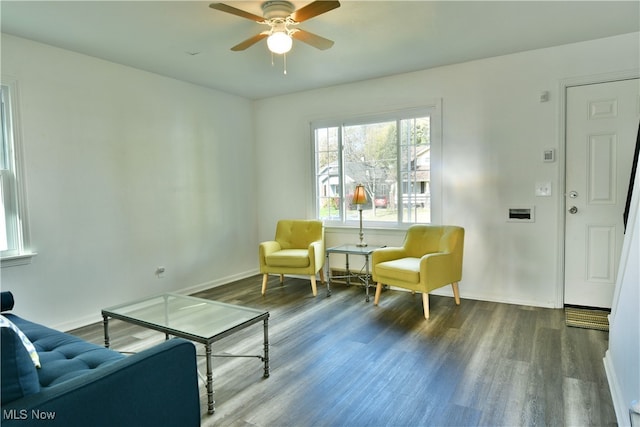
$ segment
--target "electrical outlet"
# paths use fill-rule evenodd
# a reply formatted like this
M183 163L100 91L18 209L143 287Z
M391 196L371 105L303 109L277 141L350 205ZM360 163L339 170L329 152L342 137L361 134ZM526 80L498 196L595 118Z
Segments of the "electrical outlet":
M537 182L535 185L535 195L539 197L546 197L551 196L552 191L551 188L551 182Z
M155 273L158 278L163 278L164 276L165 271L166 271L164 266L160 266L156 269Z

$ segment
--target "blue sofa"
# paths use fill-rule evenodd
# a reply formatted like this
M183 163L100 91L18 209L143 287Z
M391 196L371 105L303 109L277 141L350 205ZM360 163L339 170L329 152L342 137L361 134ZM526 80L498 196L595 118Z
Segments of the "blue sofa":
M134 355L127 356L68 334L34 323L7 312L13 308L14 300L11 292L1 292L1 314L18 328L1 327L1 426L51 425L68 427L107 426L200 426L200 406L195 348L192 342L177 338L169 340ZM34 346L40 362L39 369L34 363L20 336L21 331Z

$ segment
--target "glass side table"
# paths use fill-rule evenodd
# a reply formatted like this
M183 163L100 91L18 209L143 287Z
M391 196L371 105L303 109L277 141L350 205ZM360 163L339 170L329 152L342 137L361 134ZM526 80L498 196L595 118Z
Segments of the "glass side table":
M347 286L350 286L352 277L357 278L364 285L366 297L364 301L369 302L369 289L371 285L370 263L369 262L370 255L377 249L383 248L384 246L369 245L364 247L353 244L346 244L326 249L327 283L327 288L328 296L331 296L331 281L332 279L330 264L330 254L345 254L346 261L345 265L346 271L344 275L336 276L334 278L346 278L347 282ZM363 256L365 259L365 265L364 272L357 273L349 271L349 255L354 255Z

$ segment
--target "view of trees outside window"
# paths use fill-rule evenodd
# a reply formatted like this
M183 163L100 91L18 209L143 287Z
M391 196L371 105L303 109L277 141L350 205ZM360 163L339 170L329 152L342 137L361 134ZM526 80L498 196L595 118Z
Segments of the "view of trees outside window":
M317 218L330 222L344 222L359 219L358 209L363 209L363 221L385 223L427 223L431 221L430 172L431 167L430 136L430 118L428 114L420 117L395 118L368 123L320 127L314 128L317 205ZM367 203L361 206L353 205L351 201L356 184L362 184L366 189Z

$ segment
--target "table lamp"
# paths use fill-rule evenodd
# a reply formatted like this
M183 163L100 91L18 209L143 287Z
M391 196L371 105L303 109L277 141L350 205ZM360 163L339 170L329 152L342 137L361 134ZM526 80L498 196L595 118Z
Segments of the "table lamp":
M358 184L355 188L352 201L352 204L358 206L359 214L359 234L360 242L355 246L362 247L366 247L367 245L364 241L364 237L362 223L362 205L366 204L367 202L366 192L364 187L362 184Z

